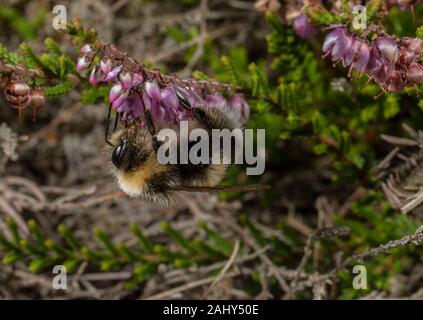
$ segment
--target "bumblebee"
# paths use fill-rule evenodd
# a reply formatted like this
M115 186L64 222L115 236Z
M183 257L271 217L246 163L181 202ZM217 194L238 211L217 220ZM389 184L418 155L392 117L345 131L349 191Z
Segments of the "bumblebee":
M123 129L117 131L112 135L107 152L111 157L112 171L121 190L130 196L149 201L159 206L167 206L172 203L178 193L184 191L204 192L211 191L253 191L267 189L267 186L251 185L242 187L232 186L222 186L218 184L225 176L231 164L224 164L220 162L216 164L210 161L209 164L194 164L188 160L188 164L161 164L158 160L157 153L162 143L157 139L157 133L164 125L154 124L150 112L145 112L144 116L145 126L133 123L128 125ZM191 112L192 118L189 122L189 133L196 128L201 128L207 131L210 138L212 129L229 129L242 128L242 123L234 113L223 111L217 108L211 108L204 106L198 106L192 107L182 93L176 90L177 97L181 105ZM165 127L176 131L178 138L176 142L178 155L180 151L180 137L181 133L177 124ZM224 157L222 147L218 152ZM189 142L190 149L193 142Z

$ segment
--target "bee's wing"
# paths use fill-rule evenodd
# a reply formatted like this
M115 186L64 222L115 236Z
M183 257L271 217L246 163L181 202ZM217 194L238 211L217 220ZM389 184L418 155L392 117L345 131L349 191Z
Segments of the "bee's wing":
M264 191L270 189L270 185L253 185L237 186L233 186L217 185L215 186L179 186L171 187L170 190L179 191L202 192L244 192L255 191L253 192Z

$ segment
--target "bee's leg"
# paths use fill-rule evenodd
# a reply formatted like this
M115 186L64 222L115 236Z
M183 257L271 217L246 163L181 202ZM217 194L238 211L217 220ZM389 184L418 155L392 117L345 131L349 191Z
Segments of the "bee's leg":
M213 125L212 125L210 120L206 113L202 110L198 108L192 107L191 105L180 90L176 89L175 88L176 95L178 99L180 104L185 108L190 111L194 118L196 119L204 125L209 129L211 130L213 129Z
M145 111L144 116L145 121L149 132L152 137L153 143L153 148L155 152L157 152L161 144L160 143L157 139L157 133L152 119L151 114L149 111Z

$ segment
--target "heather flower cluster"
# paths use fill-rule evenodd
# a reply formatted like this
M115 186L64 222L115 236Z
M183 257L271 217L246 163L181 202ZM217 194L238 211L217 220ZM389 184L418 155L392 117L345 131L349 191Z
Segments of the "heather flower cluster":
M36 110L43 106L46 101L46 96L43 88L39 87L31 87L27 84L28 80L32 80L39 76L39 72L37 70L27 69L22 66L15 66L7 64L0 60L0 72L2 75L0 83L0 87L2 90L2 95L4 99L9 106L18 110L20 115L25 108L32 107L34 120Z
M398 40L392 37L384 36L370 42L355 35L350 33L345 26L336 26L326 37L322 48L324 56L331 56L333 62L341 62L344 67L350 67L350 71L355 70L363 74L367 74L370 78L375 80L385 92L399 92L408 86L415 86L423 80L423 67L420 63L423 46L423 41L416 38L404 38Z
M99 51L87 43L81 50L82 55L78 60L76 68L78 72L83 73L89 72L89 82L94 85L111 82L112 86L108 96L112 108L121 114L123 120L131 120L136 119L143 123L143 115L147 110L155 120L162 123L176 123L182 120L187 120L191 119L190 111L180 104L176 92L181 93L192 107L203 106L210 108L218 108L226 112L236 112L242 122L246 122L249 116L249 107L245 99L239 95L230 96L227 100L215 89L221 87L223 92L226 87L219 84L203 82L201 86L197 80L183 80L163 75L157 71L150 71L133 60L128 64L117 53L106 55L97 63L93 65L93 61Z

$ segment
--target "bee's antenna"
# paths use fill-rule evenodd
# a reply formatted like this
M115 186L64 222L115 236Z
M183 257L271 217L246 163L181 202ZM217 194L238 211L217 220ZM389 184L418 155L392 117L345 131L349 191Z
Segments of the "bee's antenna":
M119 115L120 115L117 111L116 113L115 121L114 123L113 132L115 132L117 128L119 119Z
M105 142L109 144L110 145L112 145L109 141L108 135L110 122L112 106L112 103L109 104L108 114L106 122L105 135Z

